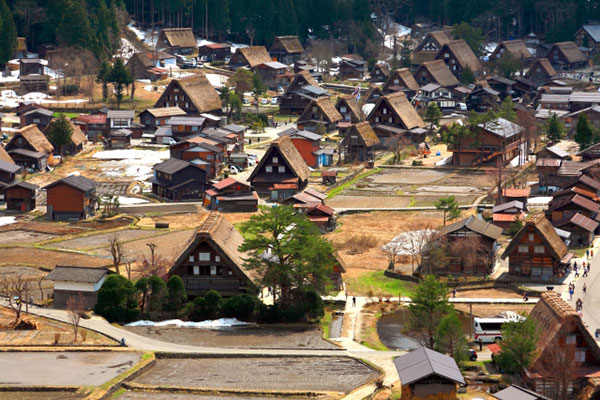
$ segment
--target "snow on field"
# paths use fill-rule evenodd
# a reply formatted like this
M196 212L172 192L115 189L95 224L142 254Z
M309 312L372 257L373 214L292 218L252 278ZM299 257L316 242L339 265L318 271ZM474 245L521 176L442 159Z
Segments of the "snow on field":
M169 151L163 151L143 150L129 149L121 150L108 150L95 153L93 157L102 160L108 161L99 165L103 170L103 175L109 177L133 177L139 180L146 180L153 176L153 166L169 158Z
M390 34L385 35L384 44L387 48L393 49L394 41L394 35L398 38L411 34L411 28L405 26L394 22L390 27ZM381 33L383 32L380 30L378 31Z
M168 320L157 322L146 320L135 321L126 325L135 327L138 326L173 326L191 328L196 328L215 329L226 328L236 326L248 325L249 323L240 321L234 318L222 318L222 319L202 321L203 322L184 321L177 319Z
M121 196L118 197L119 203L120 205L124 205L141 204L148 203L148 201L143 199L131 197Z
M218 88L219 88L223 87L226 83L228 79L228 77L223 75L217 74L205 74L205 75L213 87Z
M74 99L57 101L52 99L46 94L38 92L33 92L26 94L22 96L18 96L14 91L10 90L4 90L0 92L0 106L11 108L15 108L22 102L31 102L39 104L64 104L73 103L77 104L82 103L90 101L86 99Z
M129 60L132 55L136 52L136 48L126 39L125 38L121 38L121 43L120 47L117 51L117 56L121 58L125 61Z
M3 76L3 74L0 74L0 82L17 82L19 79L19 70L14 70L16 71L9 71L9 75L7 76Z
M452 156L448 156L436 162L435 165L440 166L446 165L450 163L452 158Z
M215 44L215 42L204 39L198 39L197 42L197 47L203 46L206 45Z
M394 252L398 255L411 255L416 251L420 252L421 249L415 249L416 246L422 246L426 243L426 239L432 236L437 231L429 229L420 230L403 232L395 237L381 249L387 252Z
M8 216L4 217L0 217L0 226L7 225L11 224L16 223L16 217Z

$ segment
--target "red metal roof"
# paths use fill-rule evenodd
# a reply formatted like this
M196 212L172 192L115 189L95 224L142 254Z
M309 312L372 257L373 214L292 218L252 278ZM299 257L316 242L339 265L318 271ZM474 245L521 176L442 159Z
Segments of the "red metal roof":
M296 189L298 185L294 184L274 184L273 187L273 189L277 190L282 189Z
M528 197L530 193L530 188L506 188L508 189L503 189L503 196L508 197Z
M524 217L524 213L518 214L510 214L497 213L493 214L493 221L498 222L511 222L515 220L518 216L521 219L525 218Z

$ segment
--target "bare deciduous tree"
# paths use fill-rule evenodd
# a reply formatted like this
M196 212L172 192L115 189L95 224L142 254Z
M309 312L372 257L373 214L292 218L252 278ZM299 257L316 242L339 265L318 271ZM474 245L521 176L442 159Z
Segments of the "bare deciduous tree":
M8 306L12 309L15 314L14 327L20 322L23 303L23 300L26 299L29 288L30 278L23 273L5 273L0 276L0 295L7 298Z
M389 151L393 152L393 158L392 162L395 164L403 160L406 156L412 152L412 150L417 150L411 144L411 140L403 135L392 135L385 140L385 145Z
M162 278L166 278L168 269L172 264L172 260L169 259L160 255L156 253L157 246L155 243L151 242L146 244L150 251L150 257L143 256L140 260L141 270L140 272L142 277L145 277L155 275Z
M78 331L81 318L85 312L85 307L86 303L84 298L81 293L76 296L72 296L68 298L67 303L67 308L69 319L71 323L74 334L74 341L78 341L77 340Z
M566 400L570 397L569 388L576 376L578 365L576 358L576 343L567 343L570 335L566 335L566 337L559 340L549 347L549 351L547 355L544 359L548 371L552 371L554 383L554 398L558 400ZM574 335L571 337L576 340Z
M117 274L120 274L120 266L124 257L124 253L121 241L120 241L115 234L109 241L109 248L110 252L113 262L113 266Z
M448 253L450 257L460 261L460 263L464 272L476 272L478 266L484 266L489 269L494 256L485 245L481 238L477 237L462 237L451 241L448 247Z

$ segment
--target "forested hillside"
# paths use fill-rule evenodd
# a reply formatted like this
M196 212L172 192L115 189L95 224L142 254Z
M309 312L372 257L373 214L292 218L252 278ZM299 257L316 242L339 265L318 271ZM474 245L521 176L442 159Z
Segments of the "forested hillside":
M203 36L216 40L232 40L270 46L275 35L295 34L304 39L310 35L320 38L340 38L351 45L350 50L361 52L370 43L379 41L377 27L384 31L392 20L408 25L417 22L434 22L438 24L455 24L465 21L480 27L491 40L522 36L532 31L545 34L547 41L571 40L575 31L584 23L594 19L600 19L600 0L0 0L0 63L5 61L14 48L16 34L26 37L30 49L44 43L85 47L101 59L113 53L119 34L119 18L123 24L127 19L126 12L145 27L192 27Z

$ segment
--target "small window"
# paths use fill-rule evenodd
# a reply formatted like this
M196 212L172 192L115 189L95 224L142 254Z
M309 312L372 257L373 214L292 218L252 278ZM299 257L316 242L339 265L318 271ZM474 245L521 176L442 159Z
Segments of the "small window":
M584 363L586 360L586 351L584 350L576 350L575 353L575 361L579 363Z
M382 111L382 112L384 115L387 114L387 108L383 108Z
M534 252L537 254L543 254L545 250L544 246L539 245L534 247Z
M281 173L285 173L285 167L283 166L279 166L278 168L278 172Z
M210 266L210 275L214 275L213 276L217 274L217 267L215 266Z
M345 106L341 106L340 108L340 112L345 113L347 110Z
M199 261L210 261L210 253L204 252L206 253L199 253Z
M272 160L273 164L277 164L278 162L278 157L273 157Z
M570 334L566 336L566 344L567 344L571 345L576 344L576 335L574 334Z
M198 266L193 266L193 275L200 275L200 267Z
M191 255L189 257L189 262L194 262L194 257L195 256Z
M398 79L394 79L394 83L397 84L399 84L399 80Z
M391 116L389 119L389 123L393 123L393 119Z
M529 249L529 247L525 245L519 245L518 250L519 253L528 253Z
M215 262L220 262L220 256L216 255L215 258Z
M265 169L266 172L269 173L273 172L273 170L272 166L266 166Z
M532 242L533 240L534 242L534 235L533 233L529 233L528 236L528 240Z

